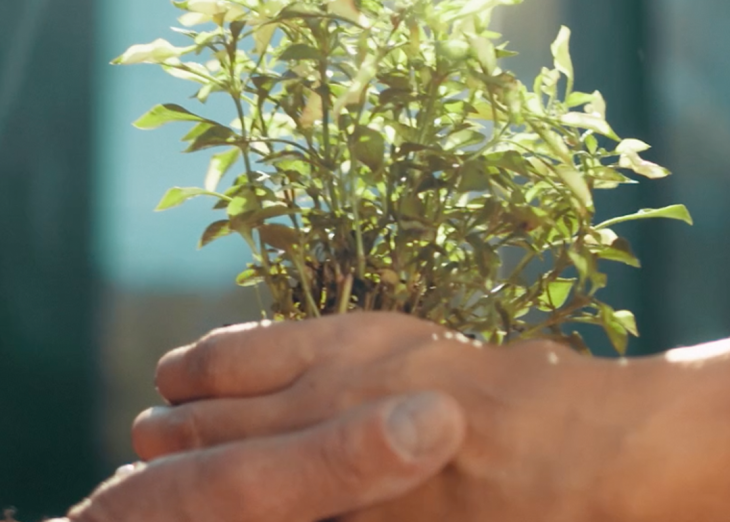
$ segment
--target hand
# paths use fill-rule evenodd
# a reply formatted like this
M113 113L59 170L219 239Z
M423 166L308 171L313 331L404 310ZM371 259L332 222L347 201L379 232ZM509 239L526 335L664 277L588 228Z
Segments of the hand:
M605 391L621 385L619 374L598 372L599 361L579 357L561 346L540 342L503 351L478 348L469 340L437 326L405 316L388 314L355 314L342 317L267 326L245 325L218 330L192 346L171 352L161 360L156 377L160 393L178 407L154 409L140 416L134 427L135 447L142 458L149 459L170 453L217 445L229 441L294 431L321 423L362 403L408 391L441 390L453 396L465 410L469 421L467 441L448 470L404 498L347 520L417 520L421 522L449 520L483 520L518 521L590 519L603 507L596 493L627 420L617 418Z
M541 341L504 349L478 348L468 339L411 317L383 313L350 315L296 323L239 326L216 331L191 346L173 351L161 360L157 375L160 392L176 407L155 409L140 416L134 428L135 446L143 459L248 438L299 430L336 417L356 405L408 391L439 390L453 396L465 411L468 423L466 439L455 459L441 474L401 498L342 518L348 521L524 521L603 522L725 520L729 506L725 500L730 481L724 463L730 463L728 409L727 365L672 366L664 358L612 361L580 357L564 347Z
M464 433L464 419L459 406L449 397L434 392L392 398L362 406L335 420L292 434L234 443L159 459L149 464L127 467L93 493L89 499L70 511L69 518L71 522L183 522L197 520L212 522L311 522L394 498L417 486L439 470L453 457L462 441Z

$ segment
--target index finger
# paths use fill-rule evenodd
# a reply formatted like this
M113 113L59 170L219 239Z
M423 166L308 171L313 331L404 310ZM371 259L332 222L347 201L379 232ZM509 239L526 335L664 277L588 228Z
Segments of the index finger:
M445 331L443 327L405 315L389 313L356 313L295 322L272 323L268 322L243 324L215 330L192 345L174 350L163 357L157 366L156 383L160 394L172 404L207 398L222 397L243 397L274 393L290 386L311 366L325 359L336 355L362 360L369 360L393 349L407 347L430 338L436 333Z

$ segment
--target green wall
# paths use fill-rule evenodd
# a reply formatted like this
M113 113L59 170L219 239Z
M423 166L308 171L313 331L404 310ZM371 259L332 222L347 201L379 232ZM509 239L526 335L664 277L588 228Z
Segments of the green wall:
M21 509L18 516L24 521L64 512L70 501L80 499L98 479L93 428L93 381L92 326L94 286L90 255L90 122L91 118L90 57L92 46L92 0L0 2L0 443L0 506L14 505Z

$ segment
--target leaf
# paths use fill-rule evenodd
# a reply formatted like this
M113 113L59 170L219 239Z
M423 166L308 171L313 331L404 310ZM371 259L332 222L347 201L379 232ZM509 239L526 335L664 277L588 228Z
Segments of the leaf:
M240 156L241 152L239 148L233 147L228 151L218 154L212 156L206 175L204 186L206 190L215 191L223 175L230 169Z
M245 287L255 286L259 284L264 281L264 277L260 275L258 270L250 268L239 274L236 279L236 283L240 286Z
M570 112L560 116L560 121L563 125L591 130L595 132L615 140L620 139L605 119L597 115L577 112Z
M301 44L297 43L290 46L283 51L279 57L279 60L283 61L296 60L321 60L322 54L319 50L306 44Z
M618 262L637 268L641 267L640 261L636 257L632 251L629 242L623 238L617 238L609 245L593 249L589 244L589 249L597 255L601 259Z
M332 110L334 118L338 118L344 108L348 105L358 103L363 93L377 73L378 67L377 59L375 55L368 55L358 71L357 75L344 93L337 98Z
M593 228L597 230L605 228L611 227L619 223L642 219L659 218L663 218L683 221L688 224L692 225L693 221L689 212L684 205L672 205L659 209L643 209L633 214L618 217L605 221Z
M229 218L233 219L244 214L258 210L260 206L255 194L251 189L243 189L230 201L226 208Z
M574 194L582 206L589 208L593 207L593 200L591 192L583 174L575 169L568 167L559 166L555 169L557 173Z
M634 314L628 310L620 310L614 312L614 318L630 333L636 337L639 337L639 334Z
M195 45L187 47L176 47L166 40L162 39L158 39L150 43L134 45L127 49L123 54L110 62L115 65L126 65L144 63L160 64L170 59L179 57L186 53L194 51L196 47Z
M565 103L568 108L572 108L582 106L586 104L594 101L594 95L592 94L582 92L574 91L567 98Z
M268 219L290 215L298 214L301 209L291 208L281 204L275 204L253 212L247 218L244 222L254 224L261 223Z
M273 247L279 250L288 251L299 245L300 239L300 234L294 228L279 224L265 224L257 228L261 239L264 243Z
M603 327L613 346L620 355L625 355L628 344L628 336L627 329L622 322L617 318L613 309L609 305L601 304L599 316ZM622 320L627 321L625 315Z
M487 190L491 185L490 177L486 170L484 160L477 158L465 162L459 170L460 180L458 185L456 191L460 193L473 192L481 192Z
M522 154L516 151L506 151L504 152L500 152L488 154L483 156L485 162L487 166L493 166L501 168L526 176L530 176L530 166Z
M155 129L167 123L179 121L185 121L206 122L206 119L190 112L181 106L174 104L162 104L154 107L133 123L134 126L140 129L147 130Z
M617 145L616 150L617 154L638 153L643 152L651 148L651 146L644 142L640 140L636 139L624 139Z
M379 170L383 164L385 159L385 139L381 133L368 127L362 126L358 126L353 135L354 143L352 147L353 157L374 171Z
M570 29L565 26L562 26L556 39L551 46L551 50L554 60L555 68L559 70L562 73L572 82L574 75L574 70L569 48L571 33Z
M219 124L215 124L193 139L188 147L184 152L189 153L213 147L220 146L231 145L232 141L232 138L236 137L236 133L231 129Z
M195 187L173 187L167 191L157 206L155 210L158 211L166 210L180 205L189 199L203 195L213 196L222 199L226 199L226 196L218 193Z
M670 174L669 170L652 162L644 160L635 152L630 151L621 154L619 165L622 168L629 169L638 174L646 177L652 179L664 178Z
M359 3L352 0L329 0L326 4L328 12L334 15L345 19L359 25L367 25L367 18L358 10L357 5Z
M538 309L545 311L553 311L563 306L567 300L574 285L576 280L573 278L569 279L559 278L547 284L545 290L538 298Z
M453 133L448 136L444 144L445 150L462 149L482 143L485 139L484 135L476 131L469 129L465 129Z
M437 41L437 52L439 55L447 60L454 62L459 62L464 60L469 56L471 49L470 45L466 41L453 39L443 41Z
M204 232L198 244L198 248L202 248L217 239L230 235L233 231L230 226L229 220L220 220L209 225Z

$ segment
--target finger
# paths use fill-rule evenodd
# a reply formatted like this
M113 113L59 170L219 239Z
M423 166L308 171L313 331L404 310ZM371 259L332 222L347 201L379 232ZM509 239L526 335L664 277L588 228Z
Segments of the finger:
M208 447L239 440L275 434L283 434L314 425L331 417L312 408L293 410L292 405L284 403L286 399L277 394L266 397L202 400L171 407L154 407L143 412L135 419L132 429L132 439L134 450L142 460L150 460L164 455Z
M420 342L443 330L440 326L399 314L375 313L357 313L296 322L246 324L215 330L192 345L172 351L161 359L157 369L156 381L160 394L172 404L205 398L225 396L250 396L271 393L288 387L314 363L336 353L360 358L364 360L400 346Z
M69 512L70 522L173 522L202 518L211 522L310 522L353 511L395 498L415 488L437 473L454 457L464 439L465 421L457 403L448 396L435 393L423 393L387 400L364 406L343 417L295 434L234 443L210 449L167 457L131 471L126 477L116 478L101 487L86 501Z

